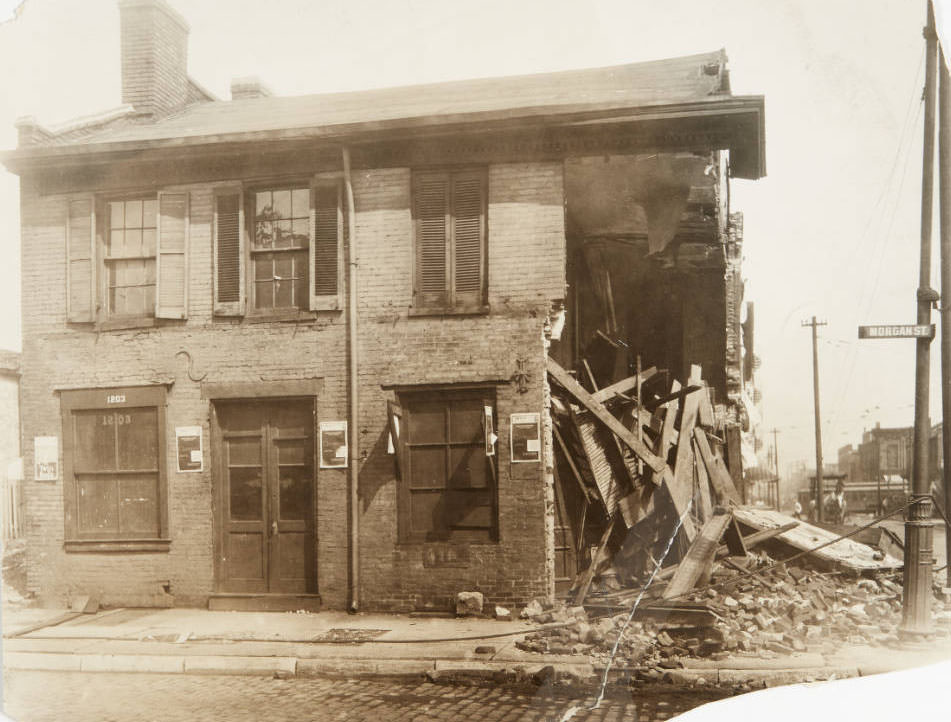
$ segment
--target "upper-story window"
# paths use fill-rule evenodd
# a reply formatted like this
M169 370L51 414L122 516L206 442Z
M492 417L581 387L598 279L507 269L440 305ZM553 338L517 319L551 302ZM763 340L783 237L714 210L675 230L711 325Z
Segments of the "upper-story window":
M239 187L222 187L216 192L214 256L215 260L215 315L265 315L286 312L314 311L338 308L342 262L342 225L341 194L338 181L331 179L306 183L254 188L247 192Z
M308 262L310 242L310 188L306 186L258 191L252 194L254 209L251 238L251 263L253 270L252 307L256 312L285 308L307 309L309 305Z
M109 316L155 316L157 212L157 197L148 198L108 201L107 206L105 236L104 240L105 300Z
M484 311L487 285L487 223L486 215L487 180L484 168L463 170L415 172L413 179L413 212L415 243L414 308L423 311Z

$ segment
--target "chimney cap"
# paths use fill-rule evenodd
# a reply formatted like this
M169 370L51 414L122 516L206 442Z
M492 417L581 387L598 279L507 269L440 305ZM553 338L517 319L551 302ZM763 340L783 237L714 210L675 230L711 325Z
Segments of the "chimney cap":
M191 29L184 17L164 0L119 0L118 5L120 12L126 9L143 8L154 8L163 12L171 19L181 26L183 30L187 32Z

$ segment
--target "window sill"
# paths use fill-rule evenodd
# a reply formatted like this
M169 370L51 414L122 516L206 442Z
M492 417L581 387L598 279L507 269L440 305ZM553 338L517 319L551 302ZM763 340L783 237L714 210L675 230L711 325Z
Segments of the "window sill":
M306 323L315 321L317 317L316 311L291 309L265 313L260 312L246 315L243 319L243 323L253 324L266 323L289 322L297 322Z
M407 314L411 317L456 316L465 316L488 315L491 309L488 304L473 306L450 306L428 307L420 307L410 306Z
M171 544L171 539L134 539L132 540L65 540L64 547L66 552L168 552Z
M101 331L107 331L146 328L157 326L155 317L128 317L126 318L116 318L100 321L97 325L97 329Z

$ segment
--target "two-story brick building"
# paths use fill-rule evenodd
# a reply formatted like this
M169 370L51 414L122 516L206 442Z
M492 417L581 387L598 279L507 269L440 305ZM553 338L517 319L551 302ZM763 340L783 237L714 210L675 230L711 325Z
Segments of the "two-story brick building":
M741 224L729 210L728 178L758 178L763 172L763 99L731 96L724 52L618 67L315 96L274 97L253 81L236 82L230 101L217 100L187 76L187 23L161 0L121 0L123 107L50 132L28 118L19 121L20 145L3 160L21 179L23 310L22 402L31 590L48 603L90 593L106 604L292 608L319 606L403 610L445 607L457 591L477 589L493 602L514 604L554 592L554 502L546 361L549 352L572 366L598 329L638 350L645 362L680 372L699 361L725 410L741 384L739 329ZM35 437L57 438L58 468L37 476L33 456ZM509 424L519 414L519 446L514 457Z

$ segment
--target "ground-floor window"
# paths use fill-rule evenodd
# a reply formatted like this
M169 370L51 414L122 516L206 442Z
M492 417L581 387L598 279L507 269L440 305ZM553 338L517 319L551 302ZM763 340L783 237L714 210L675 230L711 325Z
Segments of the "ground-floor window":
M70 391L62 393L64 472L64 503L67 547L112 549L116 543L134 548L137 542L163 542L167 538L165 446L165 386Z
M491 541L497 539L497 469L494 455L487 455L486 434L487 418L494 426L495 391L483 389L469 390L424 390L399 393L403 429L399 435L402 475L399 494L400 536L401 541L436 541L440 540Z

